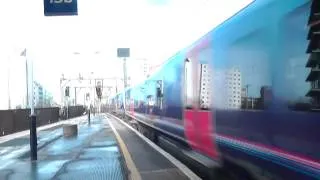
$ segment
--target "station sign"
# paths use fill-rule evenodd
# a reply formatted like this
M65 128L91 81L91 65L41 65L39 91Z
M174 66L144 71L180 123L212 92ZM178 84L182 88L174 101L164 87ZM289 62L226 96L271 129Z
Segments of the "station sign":
M47 16L69 16L78 15L78 13L77 0L44 0L44 15Z
M117 56L120 58L126 58L130 57L130 48L118 48L117 51Z

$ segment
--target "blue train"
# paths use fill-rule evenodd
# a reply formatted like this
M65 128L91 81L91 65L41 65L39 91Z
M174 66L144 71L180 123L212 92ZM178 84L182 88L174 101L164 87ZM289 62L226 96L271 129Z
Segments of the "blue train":
M130 111L130 115L155 131L155 136L161 133L185 145L195 152L210 158L220 163L227 161L245 170L254 179L281 179L285 180L320 179L320 0L256 0L249 5L188 47L182 50L172 57L155 73L142 83L130 88L126 89L127 107ZM113 104L122 104L123 92L113 98Z

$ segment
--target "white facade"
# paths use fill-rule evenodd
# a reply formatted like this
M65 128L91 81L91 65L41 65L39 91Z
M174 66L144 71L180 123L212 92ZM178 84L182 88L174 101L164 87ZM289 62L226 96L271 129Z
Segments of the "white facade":
M235 68L231 68L231 69L216 71L213 72L213 103L216 108L223 109L240 109L241 107L241 85L242 87L241 73L239 69Z
M227 107L230 109L240 109L241 107L241 73L239 69L233 68L227 71L226 83L227 89Z
M208 64L202 64L201 67L201 77L200 96L200 107L203 108L211 108L211 100L212 102L211 93L212 89L211 88L212 82L211 84L212 78L211 79L212 72Z

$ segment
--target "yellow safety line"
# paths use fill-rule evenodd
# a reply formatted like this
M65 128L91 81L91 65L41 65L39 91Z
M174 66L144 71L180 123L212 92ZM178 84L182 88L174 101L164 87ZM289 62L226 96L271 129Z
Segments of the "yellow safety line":
M122 153L126 162L126 165L130 172L129 171L129 176L130 180L140 180L142 179L140 174L133 160L132 159L130 154L127 148L127 147L121 137L118 133L109 119L107 119L108 122L111 128L115 135L121 151L122 151Z

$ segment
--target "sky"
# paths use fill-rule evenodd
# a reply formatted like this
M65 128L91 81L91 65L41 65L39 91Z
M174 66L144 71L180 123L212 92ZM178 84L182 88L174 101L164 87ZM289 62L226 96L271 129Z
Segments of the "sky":
M9 93L13 104L20 104L25 96L25 59L19 56L22 49L27 48L27 58L34 64L34 80L39 82L52 93L56 101L60 100L59 79L63 73L68 77L74 77L81 73L85 75L94 72L98 76L109 77L118 74L121 70L121 63L116 56L116 47L131 47L131 59L146 58L152 64L159 64L167 59L181 49L189 45L216 26L251 2L253 0L226 0L222 1L212 0L119 0L112 1L100 0L78 0L78 7L79 15L70 17L44 17L43 12L43 0L26 1L22 0L0 2L0 80L1 84L0 97L0 109L7 109ZM8 74L10 81L8 86ZM74 52L80 53L75 56Z

